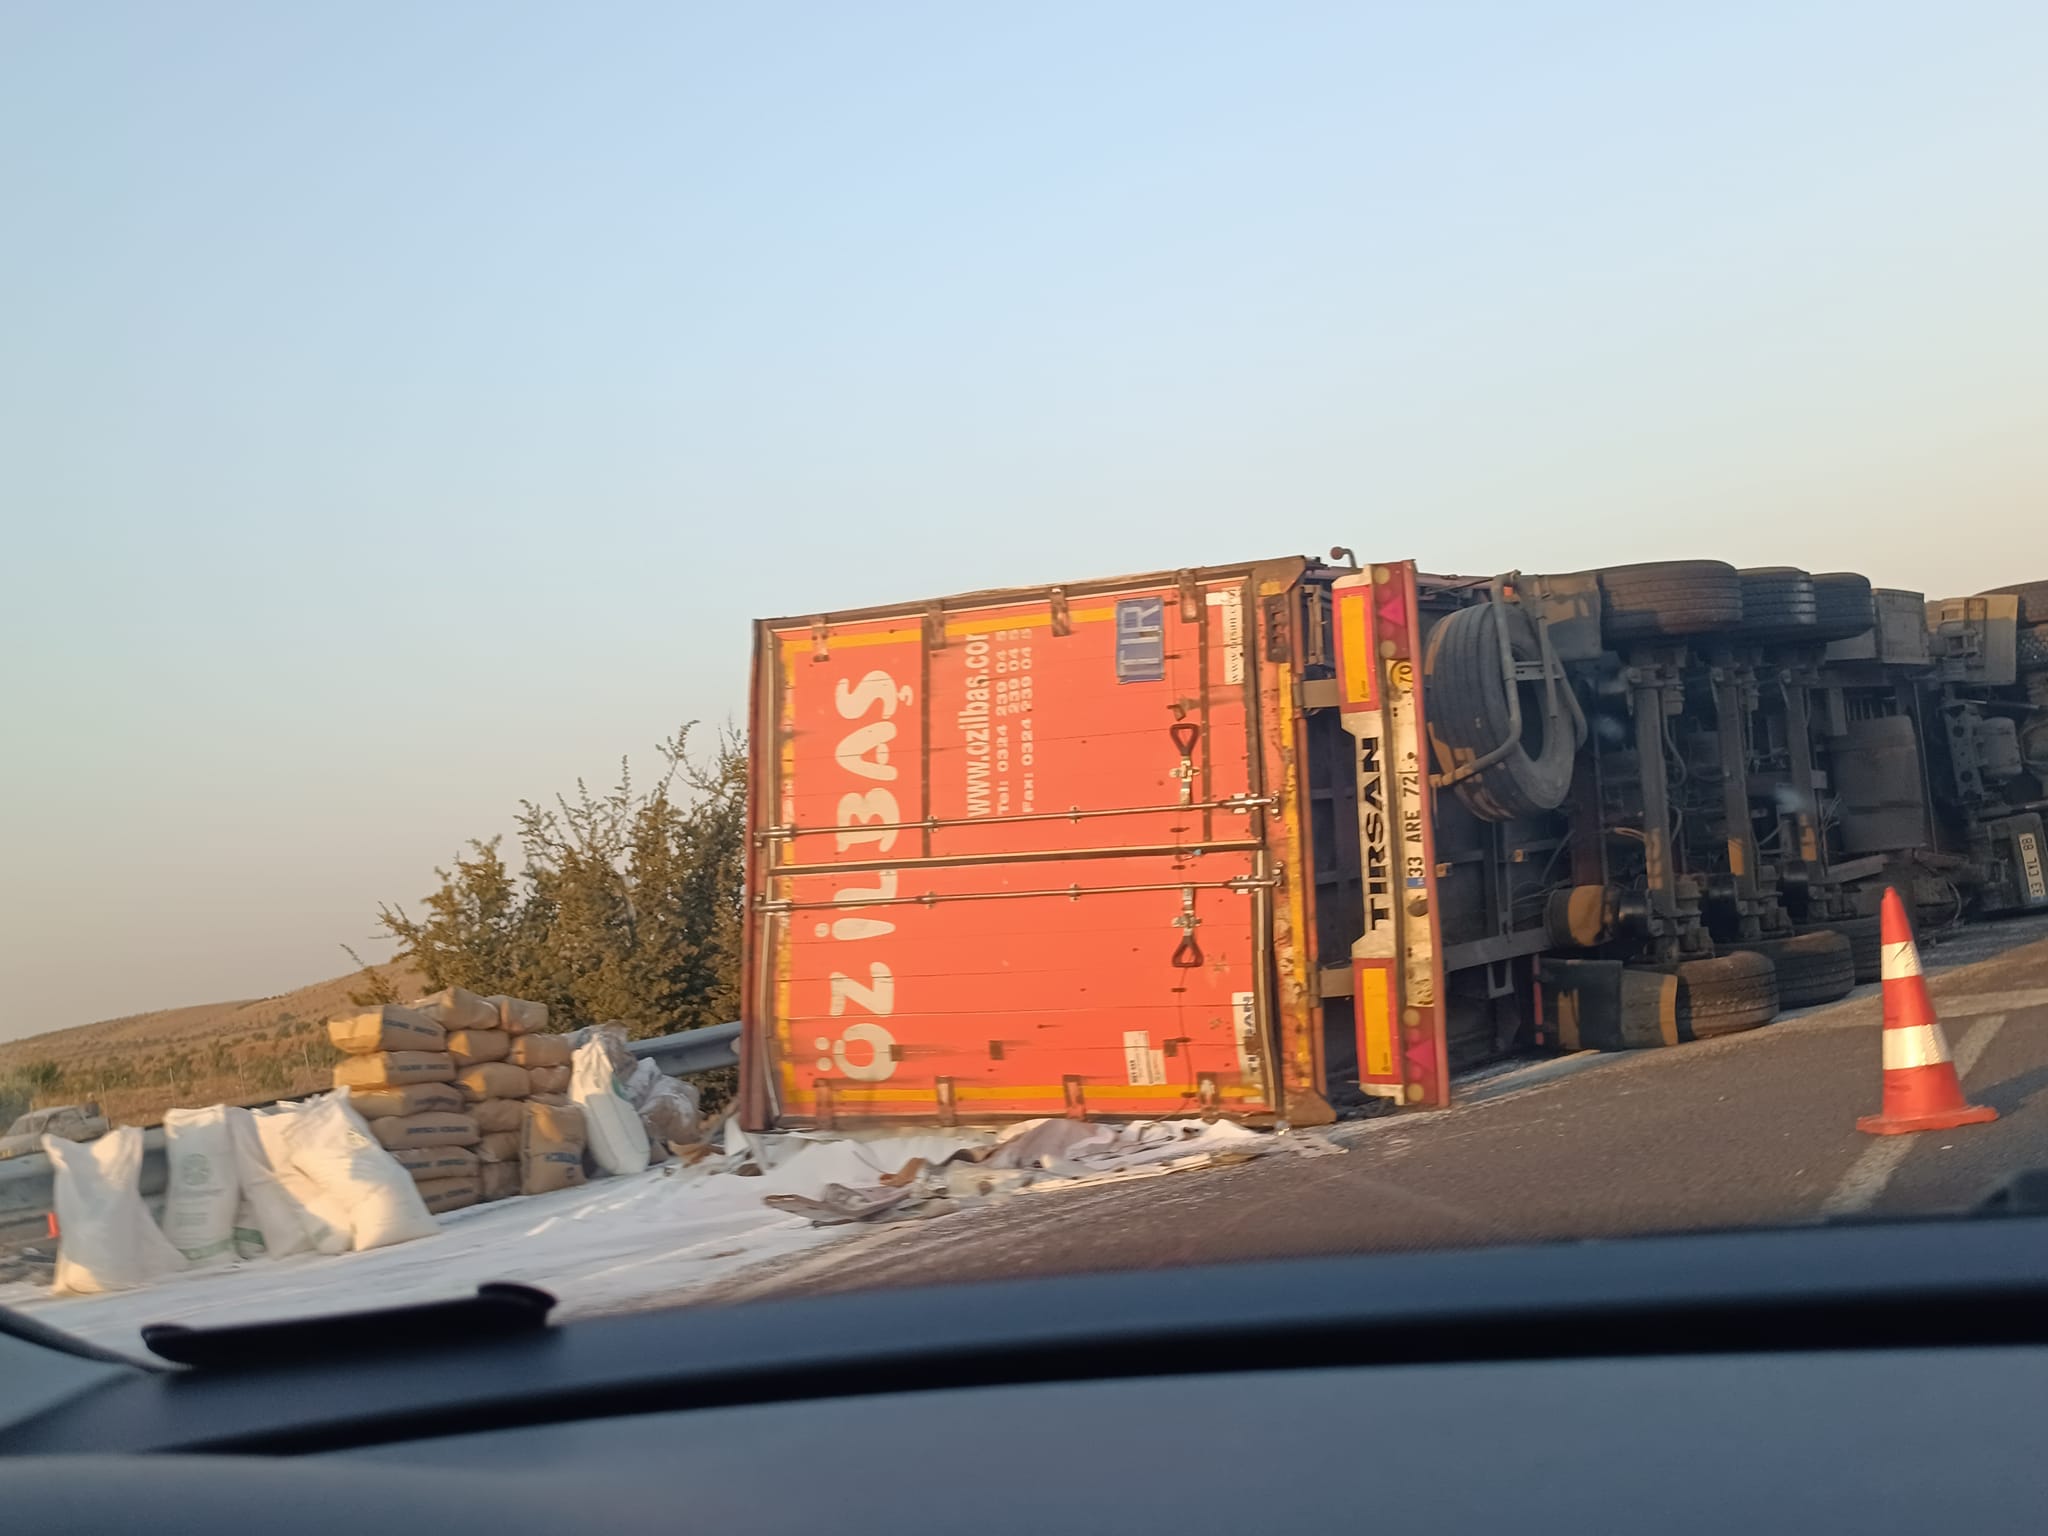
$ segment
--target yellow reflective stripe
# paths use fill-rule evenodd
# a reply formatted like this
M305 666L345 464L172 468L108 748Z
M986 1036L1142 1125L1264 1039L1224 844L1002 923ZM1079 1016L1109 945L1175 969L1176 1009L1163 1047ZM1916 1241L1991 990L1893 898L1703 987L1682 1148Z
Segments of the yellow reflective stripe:
M1366 596L1346 594L1339 599L1339 622L1344 703L1370 705L1376 703L1376 660L1369 648L1371 623Z
M947 636L966 636L984 633L994 629L1050 627L1050 613L1034 613L1000 616L992 612L949 621L946 626ZM828 632L826 642L828 649L903 644L921 640L924 632L921 626L847 634ZM1075 624L1109 622L1115 618L1115 606L1071 609L1068 622ZM778 631L778 639L785 648L807 647L815 643L810 629Z
M1392 980L1392 968L1359 966L1356 970L1356 982L1354 988L1366 1058L1364 1069L1369 1076L1384 1079L1394 1074Z
M867 1102L936 1103L935 1087L874 1087L833 1080L831 1085L836 1104ZM1129 1085L1104 1079L1085 1079L1083 1088L1093 1098L1105 1100L1126 1099L1195 1099L1200 1089L1191 1085ZM955 1084L956 1102L1014 1099L1064 1100L1065 1085L999 1085L983 1086ZM1259 1096L1254 1088L1220 1083L1217 1094L1224 1101L1255 1101ZM792 1093L792 1103L807 1103L815 1096L807 1086Z

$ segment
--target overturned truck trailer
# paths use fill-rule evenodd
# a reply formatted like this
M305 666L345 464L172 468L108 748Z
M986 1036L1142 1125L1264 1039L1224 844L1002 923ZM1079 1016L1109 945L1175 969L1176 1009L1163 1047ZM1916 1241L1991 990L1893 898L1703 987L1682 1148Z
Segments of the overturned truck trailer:
M742 1121L751 1128L1197 1113L1309 1124L1373 1097L1422 1108L1448 1103L1452 1072L1516 1048L1651 1047L1756 1026L1784 1007L1828 1000L1875 972L1881 890L1896 883L1929 924L2048 906L2042 813L2048 806L2048 583L1933 604L1853 577L1686 561L1555 576L1432 577L1403 562L1358 567L1294 558L762 622L755 631L742 1075Z

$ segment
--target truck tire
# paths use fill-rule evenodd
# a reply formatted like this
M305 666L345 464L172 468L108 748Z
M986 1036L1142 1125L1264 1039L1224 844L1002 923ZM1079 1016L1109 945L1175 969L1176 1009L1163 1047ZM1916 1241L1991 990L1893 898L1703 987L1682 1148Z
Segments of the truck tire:
M1577 741L1571 722L1545 717L1546 687L1540 682L1519 683L1503 675L1497 625L1506 624L1511 653L1518 662L1537 662L1541 655L1533 623L1519 606L1485 603L1458 610L1440 621L1429 635L1424 664L1430 744L1439 771L1447 775L1495 750L1509 736L1508 689L1519 688L1521 734L1503 758L1452 786L1463 802L1482 819L1501 823L1555 809L1569 793Z
M1743 579L1732 566L1716 561L1689 560L1644 563L1603 569L1596 573L1603 604L1603 637L1611 647L1736 629L1743 622Z
M2022 674L2048 670L2048 622L2021 628L2017 636L2017 667Z
M1806 571L1789 567L1744 569L1740 573L1742 600L1741 634L1753 639L1785 641L1811 637L1818 622L1818 600L1813 579Z
M1875 625L1875 607L1871 584L1865 577L1855 573L1822 573L1812 577L1816 596L1817 618L1813 639L1821 640L1849 639L1868 631Z
M1855 961L1851 939L1839 933L1821 929L1787 937L1726 946L1731 953L1757 954L1769 959L1775 970L1781 1008L1796 1008L1835 1001L1852 991L1857 982Z
M1880 920L1877 916L1833 919L1803 930L1807 932L1832 932L1840 935L1849 942L1855 982L1860 984L1879 980L1881 975L1881 953Z
M1707 960L1680 963L1677 973L1681 1032L1690 1029L1690 1038L1703 1039L1744 1031L1770 1022L1780 1009L1779 983L1774 965L1764 956L1734 953Z
M1674 973L1640 966L1624 967L1621 995L1620 1042L1626 1049L1678 1044L1745 1031L1766 1024L1778 1013L1778 983L1773 963L1759 954L1737 953L1704 960L1679 963Z
M2030 626L2048 626L2048 581L2032 581L1994 588L1978 595L2013 595L2018 597L2018 623Z

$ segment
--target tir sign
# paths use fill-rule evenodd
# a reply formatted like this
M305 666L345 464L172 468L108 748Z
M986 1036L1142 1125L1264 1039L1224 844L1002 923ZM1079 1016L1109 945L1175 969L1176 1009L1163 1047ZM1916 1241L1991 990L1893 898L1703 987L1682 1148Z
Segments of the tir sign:
M1336 618L1339 638L1338 657L1341 709L1343 713L1376 709L1379 703L1379 672L1370 587L1347 592L1341 585L1337 591Z
M1159 597L1141 597L1121 600L1116 605L1116 637L1115 667L1118 684L1163 681L1165 676L1164 599Z

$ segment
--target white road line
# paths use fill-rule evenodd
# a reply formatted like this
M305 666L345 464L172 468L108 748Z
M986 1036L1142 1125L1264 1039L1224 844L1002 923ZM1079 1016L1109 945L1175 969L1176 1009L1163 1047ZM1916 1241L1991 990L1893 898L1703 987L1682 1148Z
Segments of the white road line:
M1868 1209L1880 1195L1913 1146L1925 1133L1874 1137L1823 1204L1820 1214L1827 1218L1854 1214ZM1980 1016L1963 1035L1952 1053L1958 1076L1966 1079L2005 1021L2005 1014L1999 1013Z

